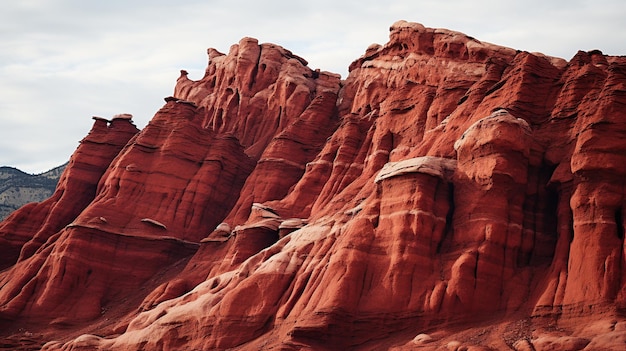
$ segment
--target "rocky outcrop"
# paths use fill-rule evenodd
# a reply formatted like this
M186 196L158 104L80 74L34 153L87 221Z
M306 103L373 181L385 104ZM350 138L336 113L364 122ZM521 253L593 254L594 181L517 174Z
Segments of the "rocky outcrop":
M282 48L245 37L225 55L210 48L207 72L200 81L190 81L183 71L173 94L147 127L127 143L107 165L90 203L33 253L23 255L0 275L0 316L18 323L55 322L40 330L45 350L262 349L390 349L545 350L622 349L624 337L624 183L622 134L626 131L626 58L581 51L569 61L481 42L461 33L400 21L391 26L389 43L372 46L350 66L350 74L343 82L334 74L310 70L303 59ZM13 246L32 246L26 233Z
M141 133L132 125L129 114L115 115L112 121L97 117L92 131L72 157L67 173L76 172L81 163L91 162L100 171L87 188L75 190L74 204L66 205L55 196L46 201L49 206L76 210L67 218L56 215L55 221L65 220L53 230L24 236L15 246L22 249L22 254L6 264L12 266L0 275L0 317L4 319L52 322L64 326L96 320L106 314L133 312L142 298L146 298L144 305L182 294L197 284L181 273L177 283L155 278L170 267L173 274L181 269L199 247L201 242L230 213L241 207L245 221L255 199L266 200L280 197L298 180L305 167L322 146L337 120L335 104L340 86L339 75L311 71L303 61L284 49L271 45L258 45L253 39L244 39L229 56L211 57L210 69L215 69L199 82L186 81L183 74L175 90L176 96L167 98L164 106ZM237 264L277 240L278 227L274 228L269 239L251 245L245 237L255 238L255 225L244 226L233 226L238 234L232 254ZM90 142L117 146L111 153L104 148L85 157L85 148ZM13 228L25 221L15 217L5 222L7 240L20 233ZM122 142L113 131L124 125L133 127ZM243 78L248 69L260 70L258 80L250 81ZM130 294L137 304L119 305L112 302ZM229 114L224 126L216 121L222 110ZM206 265L190 274L196 277L212 266ZM212 81L222 81L214 93L208 88ZM267 179L267 190L255 183L256 179ZM68 178L77 183L87 174ZM163 292L155 284L166 281ZM256 46L259 57L250 56ZM250 61L258 67L249 67Z
M31 256L43 243L69 223L94 199L98 182L109 165L128 141L139 131L130 120L115 119L110 121L100 117L94 117L94 125L87 135L80 143L61 176L54 194L48 199L40 203L31 203L21 208L0 224L0 244L2 251L1 268L5 268L14 264L19 257L23 259Z

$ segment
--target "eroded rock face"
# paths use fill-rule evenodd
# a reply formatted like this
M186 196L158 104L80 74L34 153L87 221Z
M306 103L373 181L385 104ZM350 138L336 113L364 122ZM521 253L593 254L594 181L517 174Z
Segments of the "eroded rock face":
M264 201L279 198L300 178L306 163L315 156L332 130L337 118L335 106L340 81L337 75L315 72L305 66L305 62L282 48L267 44L259 45L252 39L245 39L227 55L212 56L208 74L202 81L190 82L183 74L175 89L175 96L166 98L166 103L141 133L135 127L124 141L113 135L102 136L101 128L109 123L106 119L96 118L94 129L86 139L103 144L102 150L87 159L99 172L88 188L77 187L74 202L66 208L54 197L47 203L71 212L71 216L52 218L63 223L45 231L47 237L37 234L31 238L28 231L13 246L23 251L16 263L8 259L6 265L15 264L1 275L0 316L11 319L54 320L65 325L98 318L119 295L131 294L164 268L189 259L200 244L230 212L237 218L236 209L241 208L245 220L255 199ZM242 230L240 243L232 247L237 264L278 239L274 232L270 236L271 240L250 246ZM130 114L120 114L113 117L110 129L120 124L130 124ZM16 216L3 224L9 229L27 220ZM13 240L20 232L8 231L3 240ZM73 157L78 159L84 152L85 140ZM248 76L248 70L260 71L257 78ZM188 288L175 290L182 294L195 285L195 280ZM117 148L110 152L104 147L113 143ZM70 161L69 172L79 169ZM265 179L267 189L263 188L259 179ZM216 89L212 86L217 79L221 82ZM170 296L172 290L165 289L164 296ZM59 310L66 311L59 322ZM82 181L79 175L69 181ZM193 272L197 277L202 270Z
M45 350L260 349L408 349L541 350L621 349L624 338L624 200L626 109L626 58L581 51L570 62L481 42L461 33L401 21L391 25L389 43L371 46L351 66L345 82L332 74L310 70L303 59L282 48L246 37L226 55L210 49L208 70L200 81L190 81L183 72L172 96L149 124L108 162L91 202L35 251L23 255L0 275L0 316L18 321L53 321L66 326L59 341L49 341ZM80 321L101 331L97 335L73 335L71 324ZM32 241L25 229L11 246L28 248ZM107 309L118 305L115 325L105 323ZM60 331L41 328L46 342ZM123 303L119 296L133 296Z
M51 198L38 204L34 203L24 206L0 224L0 244L2 251L0 262L0 269L6 268L14 264L18 258L23 259L31 256L51 236L68 224L92 201L95 196L97 185L108 166L128 141L139 131L129 119L124 120L116 119L112 121L99 117L94 117L94 125L72 156L64 172L61 176L58 186Z

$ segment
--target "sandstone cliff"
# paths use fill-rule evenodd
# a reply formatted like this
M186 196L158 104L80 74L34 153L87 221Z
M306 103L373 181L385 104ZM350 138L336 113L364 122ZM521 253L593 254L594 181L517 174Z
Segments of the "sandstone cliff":
M624 247L626 130L626 58L607 56L598 51L580 52L569 61L485 43L461 33L400 21L391 26L389 43L371 46L351 65L348 78L309 69L305 60L280 47L245 37L225 55L211 48L205 77L192 82L183 70L174 91L146 128L139 132L127 118L96 119L93 129L73 155L55 194L46 202L21 209L1 224L0 320L6 321L5 345L45 343L44 350L308 349L377 349L572 350L623 349L626 340ZM29 338L19 337L28 328Z

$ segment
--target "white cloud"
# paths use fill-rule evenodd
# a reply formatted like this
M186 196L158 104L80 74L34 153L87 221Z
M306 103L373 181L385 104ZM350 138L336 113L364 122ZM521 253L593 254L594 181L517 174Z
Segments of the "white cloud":
M438 27L461 31L478 39L523 50L536 51L569 59L579 50L600 49L607 54L624 55L626 6L619 1L604 0L586 1L454 1L422 0L386 1L281 1L203 0L174 2L162 0L146 1L23 0L4 4L0 17L0 165L15 166L29 172L40 172L65 162L91 127L91 115L109 116L122 112L134 113L137 126L143 127L163 103L162 98L171 94L180 69L188 70L192 79L201 78L207 61L206 49L211 46L225 53L245 35L281 45L308 60L311 67L346 75L348 65L360 56L371 43L385 44L389 26L399 19L418 22L430 27Z

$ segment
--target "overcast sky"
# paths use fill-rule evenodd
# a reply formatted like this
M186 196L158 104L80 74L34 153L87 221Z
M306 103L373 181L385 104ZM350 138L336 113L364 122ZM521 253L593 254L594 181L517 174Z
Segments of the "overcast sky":
M599 49L609 55L626 55L626 6L624 0L556 1L541 0L505 1L426 0L384 1L357 0L265 1L212 0L196 1L132 0L21 0L4 3L0 12L0 165L14 166L30 173L39 173L66 162L91 127L93 115L108 117L118 113L133 113L136 126L142 129L164 103L163 98L172 94L180 69L189 70L191 79L200 79L207 64L206 48L213 47L226 54L230 46L246 36L281 45L307 60L310 67L338 73L345 78L349 64L363 54L371 43L387 43L389 26L399 19L421 23L428 27L445 28L463 32L482 41L569 59L579 50Z

